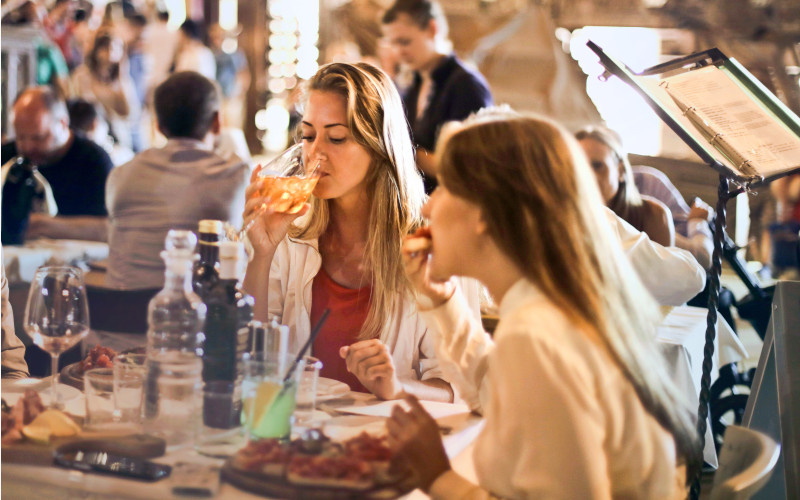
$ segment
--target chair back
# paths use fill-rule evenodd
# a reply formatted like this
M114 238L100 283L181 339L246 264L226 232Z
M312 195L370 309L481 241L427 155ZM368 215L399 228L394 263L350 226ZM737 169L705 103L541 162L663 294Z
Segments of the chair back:
M145 334L147 330L147 313L149 301L161 290L157 289L122 290L87 285L86 288L90 314L90 322L92 330L132 334Z
M781 446L764 433L743 427L732 425L727 428L724 436L724 440L719 459L719 467L715 474L710 500L747 500L765 485L769 479L779 458Z

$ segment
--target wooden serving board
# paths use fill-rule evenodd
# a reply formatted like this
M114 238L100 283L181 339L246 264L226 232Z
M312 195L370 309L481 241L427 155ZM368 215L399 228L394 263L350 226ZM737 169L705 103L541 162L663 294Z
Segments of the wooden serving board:
M139 458L154 458L164 455L166 448L165 440L153 436L141 434L100 432L90 432L84 431L75 436L58 438L52 438L48 444L41 444L26 440L11 444L2 444L2 462L45 466L53 464L54 453L58 451L63 452L80 449L87 451L106 451L110 453Z
M230 459L224 463L222 470L222 478L234 486L243 490L266 497L273 497L294 500L348 500L355 499L380 500L397 498L413 490L414 486L410 484L410 476L405 476L393 484L383 484L364 490L360 490L322 486L300 485L290 483L283 477L269 476L236 468Z

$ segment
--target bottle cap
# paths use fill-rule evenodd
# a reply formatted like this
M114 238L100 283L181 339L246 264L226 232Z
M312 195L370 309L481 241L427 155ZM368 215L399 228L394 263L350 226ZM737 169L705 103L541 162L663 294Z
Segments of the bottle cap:
M223 222L218 220L209 220L199 220L198 232L203 233L221 234L223 231Z
M172 229L168 231L165 241L165 249L169 251L172 250L186 250L193 253L197 243L197 237L192 231Z

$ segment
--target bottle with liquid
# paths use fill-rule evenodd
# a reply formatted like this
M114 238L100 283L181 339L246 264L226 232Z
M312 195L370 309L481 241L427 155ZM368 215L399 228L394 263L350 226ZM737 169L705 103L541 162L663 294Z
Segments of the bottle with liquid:
M242 242L226 242L219 243L219 254L220 258L219 277L210 287L202 290L201 297L207 308L205 335L205 344L203 360L203 381L217 380L236 381L241 378L241 360L248 347L249 333L248 323L253 319L254 298L243 292L239 286L246 261Z
M142 409L142 417L144 432L164 438L168 446L193 444L199 430L203 400L202 361L204 338L203 328L206 316L206 306L192 290L191 274L196 238L191 231L170 230L166 239L165 250L161 255L166 264L164 288L150 301L148 312L147 356Z
M192 272L192 285L195 292L202 297L204 294L204 290L212 286L215 281L219 278L218 268L219 262L219 248L220 236L223 232L223 222L216 220L200 220L198 230L198 248L199 258L195 263Z
M241 290L240 283L246 263L243 244L239 242L226 242L219 243L219 278L203 291L202 299L207 307L203 364L203 379L206 387L204 411L204 423L206 427L222 428L238 426L242 406L241 385L243 374L243 357L248 348L249 334L249 326L253 316L254 298ZM208 388L230 387L230 397L222 399L218 391L208 390ZM210 404L212 398L215 404Z
M28 225L30 213L41 210L39 207L47 202L46 197L47 182L42 175L38 173L37 166L22 156L18 156L3 166L8 169L2 188L2 221L0 225L2 245L18 245L24 243L24 238Z

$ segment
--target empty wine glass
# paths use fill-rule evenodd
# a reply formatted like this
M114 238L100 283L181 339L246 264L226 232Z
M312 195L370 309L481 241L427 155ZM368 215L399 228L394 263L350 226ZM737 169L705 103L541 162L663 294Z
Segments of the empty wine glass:
M320 177L319 171L322 158L315 158L306 165L303 153L303 143L298 143L289 148L268 163L259 171L258 176L262 181L263 186L259 195L266 200L260 209L261 213L268 210L273 212L293 214L301 210L313 191ZM229 239L236 240L241 240L256 220L252 219L239 232L238 237L232 238L228 235Z
M35 344L50 354L52 370L51 407L58 409L63 408L61 396L57 391L58 360L61 353L76 345L89 332L89 317L88 306L82 271L78 268L70 266L46 266L38 268L31 284L24 319L24 327Z

